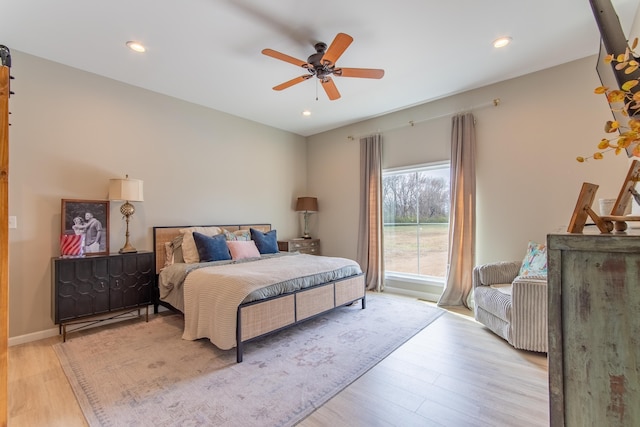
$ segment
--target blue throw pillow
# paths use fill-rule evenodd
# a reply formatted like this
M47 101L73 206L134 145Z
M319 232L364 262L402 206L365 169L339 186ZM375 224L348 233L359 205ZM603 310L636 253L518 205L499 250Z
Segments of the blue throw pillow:
M226 238L224 234L220 234L212 236L207 236L198 232L194 232L193 237L199 254L200 262L207 262L225 260L230 260L231 256L226 242Z
M260 231L252 228L250 228L251 239L255 242L256 246L261 254L270 254L279 252L277 242L276 230L272 230L266 233Z

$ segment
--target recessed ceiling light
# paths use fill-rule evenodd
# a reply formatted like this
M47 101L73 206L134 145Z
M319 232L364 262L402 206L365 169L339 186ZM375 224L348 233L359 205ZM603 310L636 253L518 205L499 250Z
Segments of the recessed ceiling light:
M309 116L311 115L311 111L307 110L304 110L302 113L303 116Z
M493 42L493 46L496 48L501 48L506 46L511 42L512 38L510 37L502 37L497 39Z
M145 53L146 49L140 42L134 41L127 41L126 44L130 49L136 52L141 53Z

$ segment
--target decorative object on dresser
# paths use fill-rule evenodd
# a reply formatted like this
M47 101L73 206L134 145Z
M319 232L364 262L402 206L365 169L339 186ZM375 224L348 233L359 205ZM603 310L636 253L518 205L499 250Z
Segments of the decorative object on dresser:
M60 256L64 258L69 257L80 257L84 256L84 249L85 243L84 234L62 234L60 238Z
M548 259L549 342L548 362L549 380L550 426L640 426L640 366L637 359L640 349L640 295L638 284L640 273L640 236L634 229L624 234L601 234L595 230L582 234L551 234L547 235Z
M61 256L73 255L75 256L86 255L107 255L109 252L109 235L108 231L109 217L109 200L89 200L61 199L61 235L81 235L84 239L83 253L79 253L73 249L74 254L68 253L61 246ZM62 244L65 239L60 239Z
M119 251L119 253L134 253L138 251L129 243L129 222L130 218L135 212L135 208L130 202L143 202L143 181L136 179L130 179L127 174L125 179L110 179L109 188L109 199L113 201L126 201L119 209L126 221L125 245Z
M148 307L152 301L152 289L155 282L153 252L142 251L131 254L95 256L79 258L53 258L52 263L52 319L58 326L65 342L68 325L81 325L74 329L80 329L101 321L119 318L137 310L140 317L140 309L145 308L146 317L148 321Z
M298 252L306 254L320 255L320 239L312 239L297 238L293 239L283 240L278 241L278 249L283 252Z
M318 205L317 198L313 197L298 197L296 205L296 211L303 212L304 218L304 233L302 237L306 239L310 239L311 237L309 233L308 224L309 216L313 213L318 212Z
M581 189L570 223L567 230L570 233L581 233L585 226L587 219L591 218L601 233L611 233L615 228L615 232L624 232L627 228L627 221L640 221L640 216L634 215L626 215L632 197L638 202L640 202L640 195L635 189L637 182L640 181L640 161L634 159L631 164L618 196L610 213L602 215L596 214L591 207L595 197L596 192L599 186L595 184L584 182Z

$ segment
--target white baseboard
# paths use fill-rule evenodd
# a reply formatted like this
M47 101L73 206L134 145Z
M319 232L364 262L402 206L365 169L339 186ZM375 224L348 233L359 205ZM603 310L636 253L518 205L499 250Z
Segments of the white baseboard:
M13 346L48 338L55 336L60 335L58 327L45 330L14 337L10 337L8 340L8 346ZM124 318L107 320L83 327L83 329L98 327L128 319L129 318L123 317ZM168 311L168 309L162 306L159 306L159 312ZM149 316L153 315L153 307L149 306ZM67 334L73 332L68 329Z
M8 340L8 346L13 346L43 339L48 338L59 335L59 330L57 327L50 329L41 331L23 335L14 337L10 337Z
M384 289L385 292L393 293L401 295L409 296L433 302L437 302L440 297L440 294L435 294L424 292L412 290L403 289L390 286L386 285Z

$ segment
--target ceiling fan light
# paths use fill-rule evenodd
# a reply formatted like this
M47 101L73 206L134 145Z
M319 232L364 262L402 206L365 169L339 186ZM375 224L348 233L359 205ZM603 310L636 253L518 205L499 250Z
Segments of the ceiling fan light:
M496 48L501 48L507 46L512 40L512 38L510 37L502 37L495 40L494 39L493 46Z
M126 41L126 46L130 48L132 50L139 53L143 53L147 50L146 49L140 42L134 41Z

